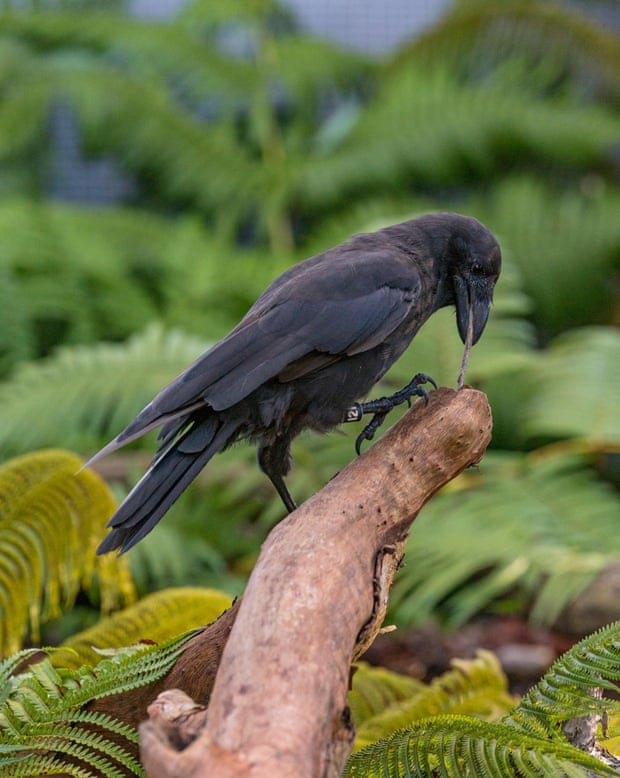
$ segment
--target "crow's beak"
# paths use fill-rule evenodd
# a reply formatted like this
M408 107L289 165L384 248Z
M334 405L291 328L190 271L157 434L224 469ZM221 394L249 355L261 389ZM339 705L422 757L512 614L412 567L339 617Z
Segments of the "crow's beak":
M488 320L492 296L487 283L469 284L458 276L455 280L455 289L457 324L459 334L463 343L466 343L469 317L473 318L473 325L472 330L473 334L471 346L475 344L480 338Z

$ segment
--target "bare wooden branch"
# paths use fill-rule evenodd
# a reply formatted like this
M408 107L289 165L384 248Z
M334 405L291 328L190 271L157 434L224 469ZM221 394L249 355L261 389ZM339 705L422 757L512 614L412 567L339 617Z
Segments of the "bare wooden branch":
M428 407L419 402L379 441L271 532L254 570L223 651L204 726L188 747L178 749L196 735L194 723L190 737L177 733L172 737L170 720L161 714L162 705L150 709L157 716L141 726L141 755L148 775L154 778L213 776L296 777L339 776L354 739L346 702L351 661L371 643L381 625L394 572L399 564L410 525L425 502L439 489L468 466L480 460L491 437L491 413L484 394L467 388L457 392L444 388L432 393ZM199 661L199 656L186 652L185 662Z

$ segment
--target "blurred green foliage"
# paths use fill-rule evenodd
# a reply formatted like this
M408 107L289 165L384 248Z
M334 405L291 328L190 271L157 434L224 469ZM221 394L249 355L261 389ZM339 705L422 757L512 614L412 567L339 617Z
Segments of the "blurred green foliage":
M6 3L0 17L0 443L3 458L53 444L90 453L119 431L162 385L235 324L270 280L288 265L357 233L433 210L456 210L481 218L500 238L505 262L490 323L470 362L468 381L488 392L495 416L494 450L478 471L438 497L413 532L409 554L417 563L402 570L394 618L410 622L433 612L456 623L502 598L523 608L545 580L533 612L540 621L552 620L565 602L620 553L615 525L620 519L620 401L618 397L620 336L620 45L618 37L566 3L516 0L493 4L462 0L432 28L382 60L370 59L303 34L275 1L194 0L167 23L138 20L123 13L121 5L38 3L22 11ZM267 529L283 511L254 462L254 451L241 445L217 458L131 558L142 591L178 584L211 584L239 592ZM397 386L421 369L454 386L462 349L449 310L432 319L385 381ZM300 499L312 494L352 458L355 432L297 440L291 490ZM105 188L87 192L87 202L61 185L67 156L83 174L110 170L123 184L113 205L107 204ZM149 439L124 468L120 495L140 473ZM554 498L546 513L531 507L566 488L579 511ZM566 449L579 454L566 475ZM553 531L541 532L542 515L553 521ZM557 584L579 569L572 587ZM595 516L601 532L589 534Z

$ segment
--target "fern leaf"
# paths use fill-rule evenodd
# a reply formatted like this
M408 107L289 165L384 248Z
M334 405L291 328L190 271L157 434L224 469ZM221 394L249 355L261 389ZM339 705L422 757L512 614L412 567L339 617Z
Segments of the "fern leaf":
M60 450L49 450L27 455L9 461L0 467L0 650L5 653L19 648L29 618L31 633L36 641L40 621L57 615L61 608L72 604L80 587L88 585L95 573L98 577L102 592L107 590L106 603L131 600L134 594L126 563L121 560L95 562L95 549L107 518L113 510L115 503L106 485L96 474L87 471L77 472L83 463L76 456Z
M526 735L505 724L493 722L483 722L467 716L441 716L420 720L407 729L398 731L386 739L365 747L350 758L342 778L400 778L404 775L423 778L438 774L447 778L470 775L502 778L534 776L580 777L617 775L615 771L584 752L567 744L547 741Z
M608 699L596 699L590 693L591 688L600 687L617 695L620 679L620 622L615 622L578 642L557 660L538 683L527 693L507 719L510 723L527 731L530 726L543 726L549 735L558 735L559 725L569 719L600 713L606 710L613 710L617 713L620 707L617 701Z
M524 290L532 302L532 316L545 340L562 330L604 322L609 319L614 304L613 289L609 282L620 243L620 225L615 217L620 207L620 195L616 189L606 188L602 181L593 180L591 192L587 188L567 187L560 190L531 176L511 175L504 178L480 204L479 215L501 238L502 246L509 247L511 260L518 266ZM584 257L587 257L587 272L584 272Z
M73 671L55 669L47 656L10 680L8 695L0 707L0 768L10 768L10 775L35 775L60 774L80 776L104 776L143 775L142 769L134 755L139 737L134 729L108 715L82 709L88 702L153 682L167 673L196 631L191 631L159 645L135 646L118 653L112 658L103 660L94 668L83 667ZM23 660L23 653L16 658L11 658L0 666L0 677Z
M95 665L102 657L95 649L111 648L121 645L128 645L147 640L159 643L187 630L213 621L232 604L229 596L216 590L187 587L165 590L146 596L137 603L102 620L94 626L67 639L58 650L52 654L51 661L55 666L78 667L84 664Z
M209 303L216 298L221 305L223 289L230 296L229 282L218 265L232 250L213 238L192 219L169 219L135 209L110 208L103 210L92 210L56 203L37 204L17 199L6 199L0 203L0 230L3 235L3 249L0 253L0 278L7 286L0 293L12 296L3 315L8 326L24 330L5 356L10 363L21 356L48 354L59 340L68 343L102 338L113 339L124 338L161 316L169 322L216 334L234 323L235 309L226 316Z
M488 84L474 86L464 85L445 69L410 66L386 79L382 90L360 115L358 121L332 154L323 158L308 160L299 173L306 206L325 208L363 188L373 187L387 193L396 191L413 180L418 187L424 183L435 186L443 182L452 186L461 180L471 186L473 174L483 180L500 167L509 148L510 169L514 169L515 157L544 159L546 164L583 167L603 161L618 131L617 118L604 108L571 104L565 101L534 98L506 85L490 88Z
M72 448L96 448L101 440L115 435L157 391L183 369L206 348L204 342L177 332L165 334L160 327L153 326L143 334L134 336L125 345L107 344L62 349L53 357L37 363L23 365L10 381L0 385L0 444L4 450L27 450L48 445L61 439ZM55 414L40 414L35 408L54 407ZM36 425L27 420L37 418Z
M436 679L428 686L421 685L406 699L394 700L384 709L362 723L357 732L356 749L376 741L390 733L408 726L418 719L424 719L431 715L448 714L467 714L490 720L497 720L513 706L514 701L508 693L506 678L495 656L489 652L480 650L474 660L453 660L453 669Z
M211 213L216 206L220 217L236 224L247 218L262 194L260 169L253 161L248 150L236 142L227 122L216 125L208 125L179 110L173 98L152 84L101 68L93 68L92 72L83 70L62 73L62 89L76 110L87 133L106 125L106 147L117 153L137 172L154 171L165 196L172 201L192 201L197 212ZM209 169L209 177L203 176L204 169Z
M194 630L158 645L145 646L141 645L131 647L109 659L103 660L93 667L83 666L73 673L69 672L68 678L78 683L67 687L66 700L75 706L82 705L91 700L133 689L158 679L170 669L184 649L187 641L201 630Z
M244 0L192 0L182 11L180 18L191 23L203 23L208 22L213 25L225 23L242 19L248 22L272 18L277 14L285 14L286 12L276 0L258 0L252 3L248 3Z
M14 365L29 358L34 356L33 339L29 330L29 323L18 282L11 268L0 266L0 376L7 374Z
M396 673L381 667L373 667L364 663L356 663L352 680L351 689L348 696L348 702L353 720L357 728L369 719L384 711L387 707L397 702L408 699L428 688L423 683L407 676Z
M552 623L565 605L577 596L609 562L618 559L620 547L615 543L620 498L584 466L584 458L579 456L520 457L488 454L479 473L464 476L432 501L418 518L406 548L407 565L398 573L392 592L393 618L401 624L423 618L440 604L452 624L461 623L506 592L520 590L525 598L533 600L532 619L540 623Z
M620 383L620 334L617 329L588 327L566 333L551 343L537 372L536 389L533 393L525 419L526 430L530 437L552 437L556 438L577 437L596 449L620 451L620 403L618 399L618 387ZM575 391L575 375L584 377L588 387L583 391Z

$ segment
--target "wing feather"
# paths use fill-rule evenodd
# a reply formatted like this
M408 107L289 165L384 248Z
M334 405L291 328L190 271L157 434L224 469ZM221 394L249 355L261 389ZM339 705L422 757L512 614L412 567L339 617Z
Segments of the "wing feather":
M206 404L217 411L231 407L242 400L263 383L282 374L282 380L290 380L345 356L359 353L373 348L385 340L408 316L417 296L419 276L410 256L396 250L390 254L384 250L380 253L363 254L359 251L339 261L301 263L299 274L290 274L287 281L269 288L234 330L199 358L155 397L126 429L104 450L108 453L162 423L168 422ZM300 272L304 283L298 283Z

